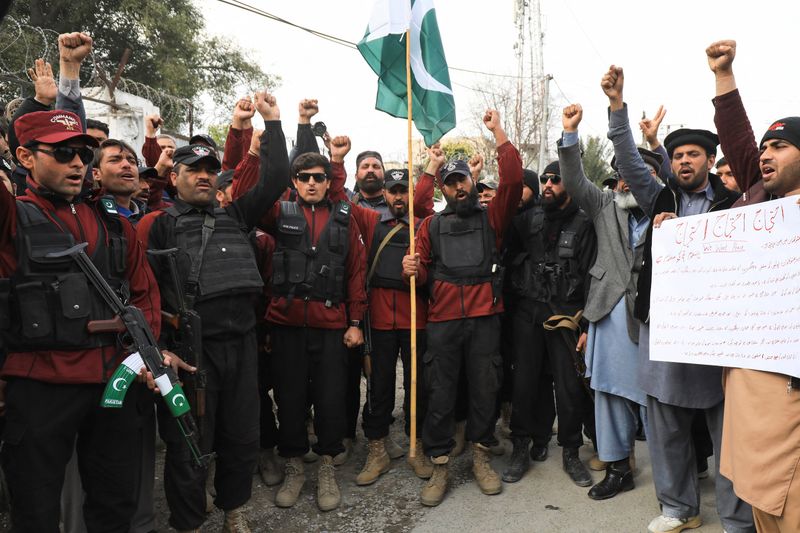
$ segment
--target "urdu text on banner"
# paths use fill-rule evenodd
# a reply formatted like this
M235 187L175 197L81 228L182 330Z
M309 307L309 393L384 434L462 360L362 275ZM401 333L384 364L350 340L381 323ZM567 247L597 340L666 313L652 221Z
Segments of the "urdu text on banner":
M724 211L668 220L654 230L652 247L653 269L650 323L650 358L654 360L756 369L800 377L800 207L796 196Z

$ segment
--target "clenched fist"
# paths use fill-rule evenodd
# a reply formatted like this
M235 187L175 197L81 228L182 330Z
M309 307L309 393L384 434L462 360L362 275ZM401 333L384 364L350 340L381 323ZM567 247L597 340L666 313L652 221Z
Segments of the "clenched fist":
M609 99L612 110L617 110L622 108L623 102L623 94L624 78L623 69L612 64L604 75L601 81L601 87Z
M330 140L330 153L332 162L342 163L344 162L344 158L351 149L351 142L348 136L336 136Z
M736 52L736 40L722 40L712 43L706 50L707 59L710 69L716 74L726 73L731 71Z
M562 124L564 132L577 132L580 123L582 119L582 106L579 104L573 104L564 108L562 115Z
M272 120L280 120L280 111L275 97L271 94L265 91L256 91L254 98L256 109L265 121Z

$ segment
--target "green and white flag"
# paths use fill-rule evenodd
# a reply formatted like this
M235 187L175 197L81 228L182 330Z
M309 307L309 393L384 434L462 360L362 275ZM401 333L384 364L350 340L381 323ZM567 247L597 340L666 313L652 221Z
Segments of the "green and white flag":
M125 396L129 387L135 380L140 369L144 366L144 362L137 351L127 357L117 369L111 377L106 386L101 401L101 406L107 408L122 408Z
M456 126L455 107L453 93L432 0L377 0L364 38L358 43L357 47L374 72L379 75L376 108L396 117L408 118L408 110L405 60L406 52L405 31L410 28L410 59L412 75L412 108L413 122L429 147Z

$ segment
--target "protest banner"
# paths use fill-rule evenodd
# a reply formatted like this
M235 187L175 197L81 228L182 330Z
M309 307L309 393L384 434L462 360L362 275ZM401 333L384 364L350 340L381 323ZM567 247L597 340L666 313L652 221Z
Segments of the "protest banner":
M651 297L650 356L653 360L757 369L800 377L800 207L795 197L724 211L668 220L653 232L653 286Z

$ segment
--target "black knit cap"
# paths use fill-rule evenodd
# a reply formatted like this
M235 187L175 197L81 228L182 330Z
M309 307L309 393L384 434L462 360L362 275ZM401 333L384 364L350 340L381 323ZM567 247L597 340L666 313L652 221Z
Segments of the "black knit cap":
M556 175L560 177L560 168L559 161L555 160L547 165L543 171L542 175L548 174L552 174Z
M764 142L770 139L781 139L786 141L800 149L800 117L784 117L776 121L770 126L762 138L759 146L763 146Z
M523 185L526 186L535 192L538 192L539 189L538 174L534 171L530 169L523 169Z
M664 140L664 144L667 150L669 157L671 158L676 147L691 144L697 145L703 147L709 155L715 155L719 141L718 136L711 131L698 129L681 128L670 133Z

